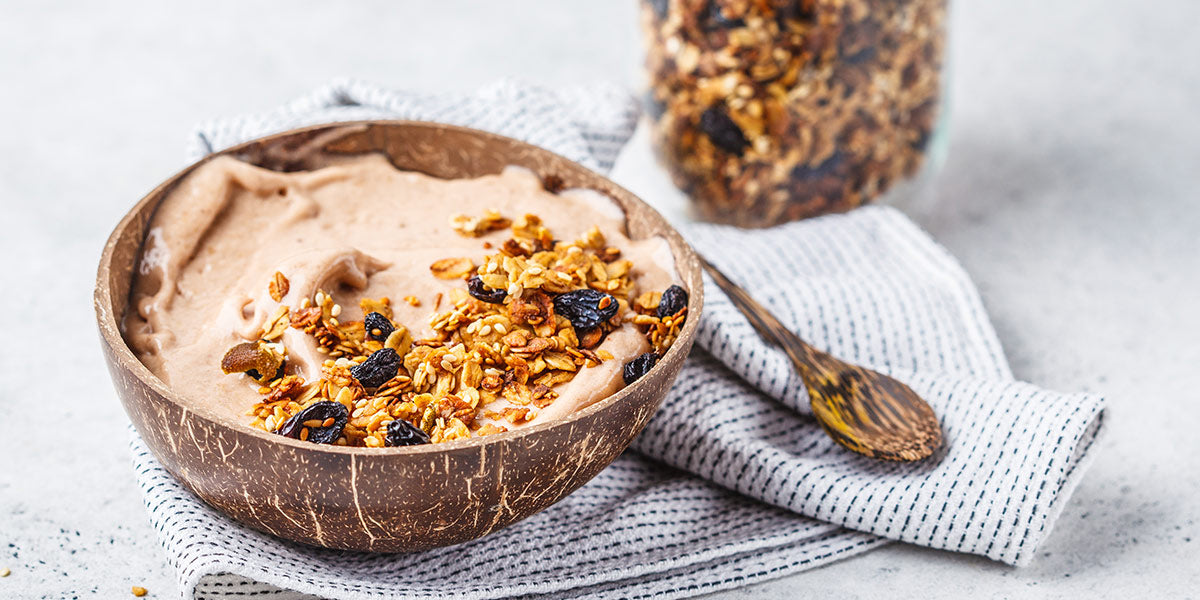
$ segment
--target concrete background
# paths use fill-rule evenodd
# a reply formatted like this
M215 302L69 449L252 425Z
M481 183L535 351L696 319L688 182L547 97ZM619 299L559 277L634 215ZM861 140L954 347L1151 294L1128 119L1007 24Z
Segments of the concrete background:
M1187 0L1008 1L955 3L953 19L954 99L949 160L935 185L936 209L917 219L958 256L975 279L1018 377L1050 388L1099 392L1110 398L1110 435L1035 564L1017 570L976 558L896 544L831 566L725 594L721 598L790 598L802 596L964 598L1195 597L1200 586L1200 375L1200 192L1200 36L1200 4ZM0 581L0 598L124 597L132 584L148 587L154 597L175 597L175 582L145 518L129 465L123 415L101 362L90 302L95 263L105 238L122 213L141 195L184 164L183 142L195 121L272 107L336 76L351 75L393 86L432 90L466 89L508 74L550 84L612 79L638 86L641 50L634 2L291 2L271 3L0 3L0 245L5 342L0 350L0 565L13 573ZM639 135L615 171L616 180L668 210L682 201L652 160L644 135Z

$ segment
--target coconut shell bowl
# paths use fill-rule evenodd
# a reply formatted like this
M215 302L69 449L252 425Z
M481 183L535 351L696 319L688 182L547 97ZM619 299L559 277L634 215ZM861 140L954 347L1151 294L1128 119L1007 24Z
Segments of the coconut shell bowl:
M152 214L172 187L207 158L179 172L141 199L116 226L100 258L94 301L105 358L121 403L141 436L165 468L205 502L247 526L289 540L329 548L382 552L412 551L450 545L478 538L543 510L589 481L623 452L650 419L672 385L694 341L703 302L701 269L696 255L664 218L628 191L580 165L541 148L490 133L439 124L395 121L372 121L311 127L272 135L219 152L272 170L289 171L317 168L349 155L372 152L384 153L396 167L442 178L467 178L497 173L510 164L528 168L544 178L556 178L564 188L591 188L612 198L626 211L628 233L633 240L662 235L673 251L678 274L689 294L688 320L676 342L649 373L615 394L565 418L499 434L437 444L390 448L364 448L314 444L254 429L166 386L139 361L122 337L119 327L129 300L131 281Z

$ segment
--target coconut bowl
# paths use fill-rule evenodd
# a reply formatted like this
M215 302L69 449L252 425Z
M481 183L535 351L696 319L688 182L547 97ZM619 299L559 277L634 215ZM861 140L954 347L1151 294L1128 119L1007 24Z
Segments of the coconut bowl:
M205 502L247 526L289 540L329 548L382 552L412 551L456 544L484 536L544 509L586 483L623 452L652 416L674 381L694 341L703 302L701 271L696 255L664 218L628 191L583 166L541 148L487 132L424 122L370 121L303 128L262 138L219 152L280 172L318 168L348 155L381 152L397 167L443 178L465 178L497 173L510 164L528 168L543 177L557 177L565 188L591 188L612 198L625 210L630 238L664 237L673 252L679 277L690 295L687 322L676 342L648 374L615 394L565 418L509 432L439 444L393 448L356 448L313 444L254 429L166 386L135 357L118 328L127 308L132 278L152 214L171 188L210 156L176 174L139 201L113 230L100 259L94 301L105 358L122 406L153 453L169 472Z

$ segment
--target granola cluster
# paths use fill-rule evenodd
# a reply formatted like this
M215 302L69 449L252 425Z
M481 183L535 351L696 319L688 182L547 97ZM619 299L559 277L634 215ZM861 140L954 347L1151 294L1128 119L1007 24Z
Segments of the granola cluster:
M643 0L642 22L648 44L647 65L651 81L650 102L657 146L677 185L692 197L704 218L745 226L766 226L825 213L848 210L875 198L895 182L917 172L936 119L944 45L946 0Z
M645 335L652 349L623 367L626 385L644 374L675 341L686 318L687 293L679 286L634 295L633 265L593 226L580 241L558 242L537 216L526 215L514 222L491 211L481 217L455 216L450 225L467 238L510 227L512 236L477 266L469 257L451 257L434 262L429 269L437 278L463 280L465 285L439 298L429 321L433 336L416 340L408 328L394 321L390 298L361 299L362 321L340 321L342 308L323 290L294 307L281 305L265 323L258 339L231 347L220 365L225 373L243 373L260 383L261 400L248 413L254 427L317 443L373 447L442 442L502 432L509 426L530 421L559 397L554 387L570 380L581 370L615 358L598 347L608 333L630 321ZM287 368L287 351L280 339L290 327L314 339L318 351L327 356L318 379L310 382ZM288 291L288 279L277 272L267 288L278 303ZM404 301L417 306L415 297Z

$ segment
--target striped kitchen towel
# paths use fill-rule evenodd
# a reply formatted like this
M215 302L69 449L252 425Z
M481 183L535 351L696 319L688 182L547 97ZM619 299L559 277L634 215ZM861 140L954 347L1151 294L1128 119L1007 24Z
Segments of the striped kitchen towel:
M1053 393L1013 379L976 291L956 261L898 211L873 207L759 231L695 224L683 226L688 240L803 337L834 354L891 374L926 398L941 418L946 444L931 460L915 464L880 463L837 447L811 418L805 391L783 354L766 345L714 284L706 287L707 301L696 348L660 411L628 452L584 487L537 515L471 543L419 553L384 555L324 550L293 544L241 527L192 496L162 468L134 432L131 443L137 475L153 525L178 576L183 599L257 598L679 598L740 586L852 556L893 540L980 555L1017 566L1031 560L1093 456L1103 419L1103 400L1092 395ZM540 144L597 170L607 170L637 122L636 106L620 88L594 87L561 91L505 81L470 95L424 95L393 91L361 82L344 80L268 114L206 123L193 139L197 155L264 134L305 124L379 117L433 120L487 129Z

